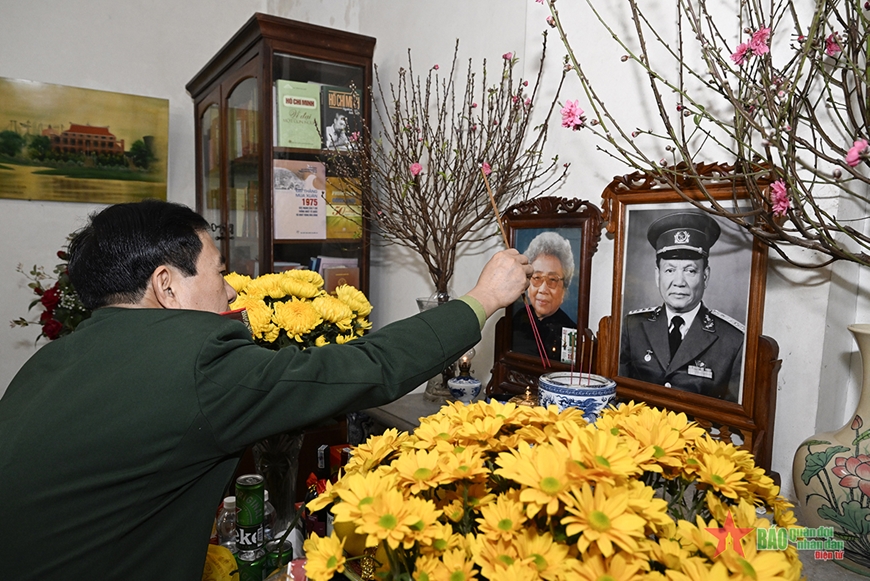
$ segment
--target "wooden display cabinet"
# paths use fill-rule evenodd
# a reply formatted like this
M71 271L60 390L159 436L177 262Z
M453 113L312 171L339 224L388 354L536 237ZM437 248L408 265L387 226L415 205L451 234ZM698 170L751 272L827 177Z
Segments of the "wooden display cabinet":
M312 258L322 255L356 260L360 275L359 288L368 294L369 235L367 222L359 216L360 228L340 236L314 227L298 236L293 234L306 219L299 206L287 210L289 186L280 181L276 190L274 167L300 163L324 169L330 176L329 157L337 151L316 143L301 147L282 147L277 144L288 134L279 130L278 86L283 81L358 89L360 122L369 126L371 106L372 62L375 38L256 13L185 87L195 103L197 209L209 222L216 240L227 261L227 270L255 276L297 263L307 268ZM306 202L324 204L317 212L327 210L325 198ZM274 192L280 192L277 219Z

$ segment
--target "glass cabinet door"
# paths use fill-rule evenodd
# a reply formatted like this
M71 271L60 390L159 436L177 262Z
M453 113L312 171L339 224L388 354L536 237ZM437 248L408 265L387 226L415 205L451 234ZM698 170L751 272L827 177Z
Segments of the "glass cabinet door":
M221 211L222 205L220 185L221 164L220 115L219 105L215 103L206 108L200 118L201 172L201 189L199 193L199 201L200 213L212 226L213 235L218 241L222 233L220 227L222 223Z
M227 219L229 234L228 270L257 277L261 271L261 263L259 237L261 233L258 202L260 188L259 173L261 128L258 102L258 79L249 77L233 87L227 99L228 133L228 160Z

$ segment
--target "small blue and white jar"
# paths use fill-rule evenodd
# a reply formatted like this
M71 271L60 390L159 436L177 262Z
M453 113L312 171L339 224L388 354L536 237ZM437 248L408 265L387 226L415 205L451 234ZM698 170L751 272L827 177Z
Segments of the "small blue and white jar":
M539 405L546 407L550 405L556 405L561 412L570 406L581 410L586 420L591 423L595 422L602 411L616 396L616 382L603 376L586 373L564 372L552 372L540 376L538 393Z
M449 379L447 383L448 388L453 398L467 404L472 402L481 391L481 381L471 376L459 376Z

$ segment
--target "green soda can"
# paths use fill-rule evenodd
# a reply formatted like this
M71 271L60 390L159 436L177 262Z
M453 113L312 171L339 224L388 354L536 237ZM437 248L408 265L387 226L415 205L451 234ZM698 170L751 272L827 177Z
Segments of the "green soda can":
M262 547L264 543L264 477L258 474L249 474L238 477L236 481L236 505L237 509L236 520L237 537L236 542L239 552L256 550Z
M264 578L264 568L266 560L265 550L261 549L250 551L241 551L235 555L238 569L238 581L262 581Z
M279 539L267 543L265 548L266 554L266 573L270 574L280 567L286 567L293 559L293 546L289 539L286 539L281 547Z

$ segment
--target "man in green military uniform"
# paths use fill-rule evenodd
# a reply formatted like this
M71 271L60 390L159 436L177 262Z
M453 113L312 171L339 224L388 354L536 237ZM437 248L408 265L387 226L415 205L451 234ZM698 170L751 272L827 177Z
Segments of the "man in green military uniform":
M736 402L739 396L744 338L744 326L727 315L708 308L702 301L710 274L709 250L720 236L720 226L711 216L698 212L677 212L656 220L648 228L647 239L656 251L655 279L664 303L659 306L631 311L623 320L620 348L619 375L668 387Z
M343 345L330 345L306 351L290 348L274 351L257 347L243 323L220 316L236 293L224 280L224 262L209 234L207 221L187 207L162 201L113 205L96 214L70 245L70 277L84 304L95 313L72 334L42 347L20 370L0 401L0 489L4 493L3 530L0 537L3 580L130 580L190 581L201 577L215 510L246 446L269 435L300 429L339 414L388 403L419 386L477 343L486 318L522 296L532 272L527 259L515 250L499 251L484 268L476 286L463 297L381 329Z

